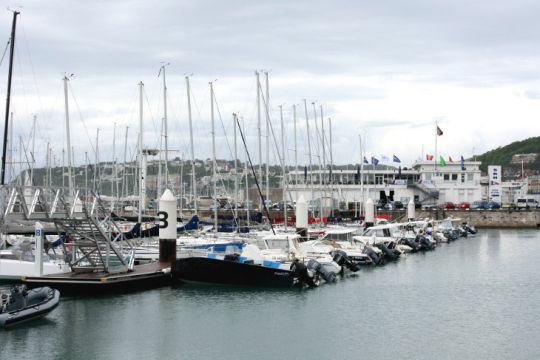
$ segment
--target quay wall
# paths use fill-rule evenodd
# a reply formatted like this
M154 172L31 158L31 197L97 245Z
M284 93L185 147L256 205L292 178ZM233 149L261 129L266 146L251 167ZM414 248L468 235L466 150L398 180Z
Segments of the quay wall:
M524 210L443 210L439 209L433 210L424 210L416 209L416 218L419 219L427 218L440 220L448 217L459 218L472 224L477 227L482 228L540 228L540 209ZM392 211L378 211L376 215L383 215L394 221L406 221L407 215L405 210L396 210ZM270 211L272 219L283 219L283 212L273 210ZM213 211L200 211L200 217L209 219L213 216ZM354 212L341 212L340 215L343 219L352 219L354 216ZM220 210L218 216L232 217L232 212ZM294 211L289 211L288 216L294 220ZM239 210L239 216L245 216L245 211ZM189 212L185 212L183 216L189 216Z

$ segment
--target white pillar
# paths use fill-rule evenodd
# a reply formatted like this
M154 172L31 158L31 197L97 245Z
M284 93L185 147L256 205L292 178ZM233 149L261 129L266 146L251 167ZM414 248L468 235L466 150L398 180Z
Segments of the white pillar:
M296 206L296 232L302 236L302 237L307 238L308 218L308 208L307 203L303 195L300 195L297 201Z
M370 197L366 200L365 207L365 218L366 226L369 227L374 225L375 221L375 217L374 212L375 214L373 201Z
M43 227L40 222L36 222L35 225L35 276L43 276Z
M159 262L165 262L174 261L176 258L176 221L177 217L176 208L176 199L171 190L166 189L161 197L159 201L159 210L158 214L160 218L159 231Z
M413 221L415 218L415 204L412 198L410 200L407 206L407 217L409 221Z

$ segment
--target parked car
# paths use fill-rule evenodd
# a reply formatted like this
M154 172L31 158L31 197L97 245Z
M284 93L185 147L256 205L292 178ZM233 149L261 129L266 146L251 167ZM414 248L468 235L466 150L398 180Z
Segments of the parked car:
M516 207L518 206L514 203L504 203L506 204L502 204L501 207L502 209L511 210L518 208Z
M470 203L468 202L462 202L457 205L457 208L462 210L466 210L470 209Z
M475 201L471 204L470 209L477 210L481 210L486 209L487 204L488 202L484 200L480 201Z
M486 209L491 210L500 209L501 207L501 206L498 202L490 201L486 204Z
M446 202L444 203L443 203L438 206L440 209L451 210L455 209L455 207L454 203L450 202Z
M437 205L435 204L423 204L421 207L422 210L433 210L437 208Z
M539 204L537 200L530 198L520 198L516 200L517 206L517 208L520 209L525 209L538 208Z
M400 201L394 201L393 204L394 209L399 210L403 210L404 208L404 204Z

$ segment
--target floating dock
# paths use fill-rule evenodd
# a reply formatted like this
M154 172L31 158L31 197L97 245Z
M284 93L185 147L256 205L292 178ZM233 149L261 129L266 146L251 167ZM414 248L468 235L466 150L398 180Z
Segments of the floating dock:
M22 277L22 281L30 287L48 286L59 290L62 295L87 295L109 293L118 293L148 289L170 284L171 280L170 271L171 262L154 262L146 264L133 266L133 271L125 273L113 274L102 272L91 272L83 273L75 272L45 275L43 276L32 276Z

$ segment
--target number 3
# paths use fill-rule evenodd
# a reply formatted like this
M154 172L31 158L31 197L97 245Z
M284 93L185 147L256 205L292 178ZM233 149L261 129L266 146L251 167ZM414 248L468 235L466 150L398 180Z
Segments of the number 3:
M167 228L168 226L168 220L167 222L168 217L168 213L164 211L160 211L156 214L159 216L160 224L158 225L160 229L161 228Z

